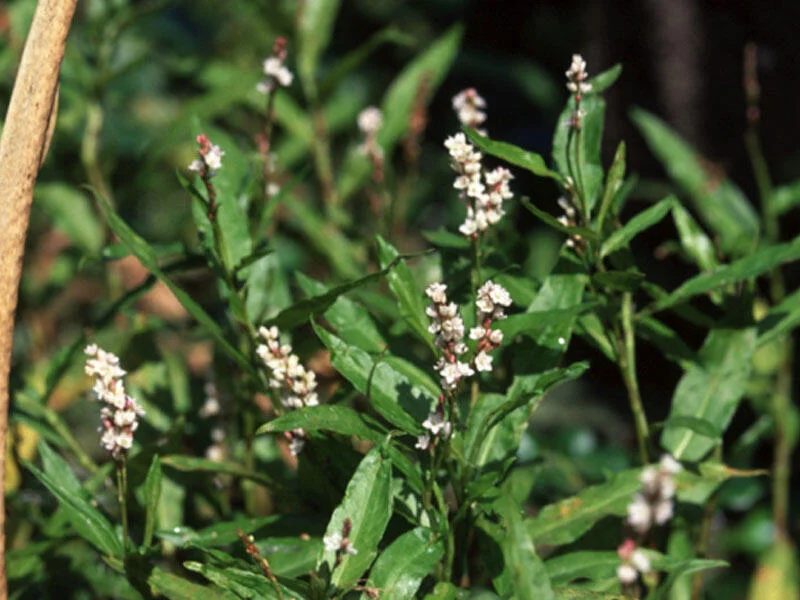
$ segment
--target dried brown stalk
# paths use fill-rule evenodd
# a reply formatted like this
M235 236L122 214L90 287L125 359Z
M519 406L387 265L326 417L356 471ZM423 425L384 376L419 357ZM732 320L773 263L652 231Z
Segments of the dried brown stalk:
M55 116L59 70L64 54L66 41L77 0L40 0L28 35L7 113L0 145L0 259L0 481L4 487L8 421L9 377L15 314L25 241L36 176L45 155ZM4 533L5 509L4 490L0 497L0 598L7 598L7 582L5 574L5 538Z

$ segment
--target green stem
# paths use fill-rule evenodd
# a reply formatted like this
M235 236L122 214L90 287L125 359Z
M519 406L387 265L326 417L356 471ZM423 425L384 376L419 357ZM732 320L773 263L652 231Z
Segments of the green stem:
M478 291L481 285L481 267L480 238L474 235L472 239L473 259L471 274L473 293L473 297L477 300ZM470 394L470 408L473 408L477 403L480 393L480 384L478 374L476 374L472 380ZM479 326L478 320L479 316L479 310L476 303L475 308L475 326Z
M789 430L787 416L791 410L792 369L794 361L794 344L791 338L787 337L785 343L786 360L778 374L775 393L773 399L773 408L775 428L775 444L773 464L773 479L772 483L773 501L773 516L778 536L788 540L788 513L790 490L791 466L791 435Z
M757 126L754 122L750 126L745 134L745 144L759 193L762 221L766 240L771 244L777 243L780 238L780 230L778 218L772 207L773 186L767 163L763 153ZM770 272L770 290L773 303L779 303L785 296L785 285L782 272L778 266Z
M116 463L117 492L123 531L123 558L127 556L129 537L128 517L127 506L127 464L125 454Z
M582 164L581 141L581 129L575 129L574 139L575 161L575 168L576 172L575 183L576 191L579 197L584 227L590 227L590 210L588 204L588 200L586 196L584 179L581 164Z
M621 316L622 332L617 328L619 367L627 390L636 428L640 457L642 464L649 464L647 445L649 434L649 429L640 394L636 372L635 351L635 341L633 319L633 302L631 293L623 293Z

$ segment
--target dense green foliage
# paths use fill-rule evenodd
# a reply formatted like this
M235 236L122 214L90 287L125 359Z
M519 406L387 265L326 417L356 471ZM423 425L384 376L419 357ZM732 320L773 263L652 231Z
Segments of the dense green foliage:
M785 284L783 267L800 259L800 238L781 237L779 217L800 203L797 185L772 187L756 143L751 145L762 197L752 203L734 182L708 169L701 157L658 117L638 109L631 119L670 178L669 193L643 206L621 141L604 139L604 94L625 72L616 65L586 80L592 88L570 94L556 124L549 158L492 137L490 105L487 136L453 120L444 128L515 174L504 218L478 235L461 235L468 193L455 189L444 139L425 140L428 112L458 59L464 31L459 24L419 39L392 24L334 54L330 47L342 3L330 0L236 2L164 16L177 2L87 1L74 29L63 69L58 127L37 191L15 351L8 494L8 574L12 597L137 598L457 598L584 599L797 598L799 588L790 500L791 460L800 421L793 401L794 329L800 322L799 295ZM97 442L98 403L91 400L83 349L95 343L120 357L128 392L144 410L131 448L110 457ZM653 347L680 370L669 407L656 407L640 390L640 346ZM654 230L693 273L669 290L659 284L636 246L642 232ZM483 326L462 353L441 340L431 283L443 282L466 330ZM630 509L656 470L669 486L670 516L637 530ZM34 2L10 2L9 45L0 51L0 71L9 82ZM595 369L612 371L631 411L623 418L579 383ZM218 56L191 54L191 19L219 20ZM281 56L283 35L294 80L259 93L263 58ZM290 341L302 367L296 381L270 363ZM383 120L370 143L356 126L363 108L378 105ZM526 187L565 197L565 216L553 216ZM459 376L449 388L444 370L464 353L476 374ZM626 542L650 563L625 582ZM380 51L404 58L399 73L369 67ZM503 287L488 310L475 305L488 281ZM756 417L743 431L728 429L743 405ZM705 340L697 348L680 337L686 322ZM311 392L285 388L315 372ZM217 169L212 166L214 150L202 136L225 152ZM603 145L619 144L611 162L603 161ZM493 353L489 368L479 369L481 348Z

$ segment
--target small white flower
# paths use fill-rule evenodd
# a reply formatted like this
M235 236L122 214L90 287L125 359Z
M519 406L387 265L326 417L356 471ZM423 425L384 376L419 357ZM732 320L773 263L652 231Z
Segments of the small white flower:
M492 362L493 358L485 352L479 352L475 359L475 367L478 371L485 372L490 372L492 369Z
M375 135L380 129L383 123L382 111L374 106L370 106L360 112L357 120L359 129L366 135Z
M649 560L646 554L640 549L636 549L631 555L630 563L636 568L636 570L643 574L647 574L651 569L651 565Z
M617 567L617 576L621 583L629 585L633 583L637 580L638 574L636 570L632 565L628 564L623 564Z
M636 531L642 533L648 531L652 523L653 513L652 509L646 498L640 494L636 494L632 503L628 504L627 511L628 516L627 518L629 525Z
M588 77L586 70L586 62L581 55L574 53L570 67L566 74L568 81L567 88L570 92L584 94L592 90L591 84L585 83L585 81Z
M323 542L326 552L337 552L340 550L342 543L342 535L339 533L333 533L323 538Z
M427 450L430 444L431 440L431 436L428 434L423 434L417 438L417 441L414 448L422 450Z
M446 293L447 286L443 284L439 283L433 283L426 288L426 293L431 300L432 301L438 304L443 304L447 302Z
M486 330L481 327L474 327L470 329L469 337L473 340L479 340L483 338L486 334Z
M220 169L222 165L222 158L225 154L218 145L211 144L209 149L204 158L207 167L212 171L216 171Z
M674 475L682 471L682 468L679 462L675 460L672 456L668 454L664 454L661 458L659 465L662 472Z
M673 503L671 499L664 499L655 504L654 509L654 522L659 525L662 525L668 522L673 516Z

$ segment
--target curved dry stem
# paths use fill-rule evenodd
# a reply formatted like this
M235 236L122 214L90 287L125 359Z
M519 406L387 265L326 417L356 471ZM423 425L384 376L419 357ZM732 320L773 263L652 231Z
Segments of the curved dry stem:
M48 134L54 121L59 71L72 18L78 0L40 0L29 32L11 97L0 144L0 189L4 190L0 198L0 245L0 483L5 481L6 442L8 421L9 377L15 313L22 261L35 180L47 148ZM7 598L7 585L5 573L4 492L0 497L0 598Z

